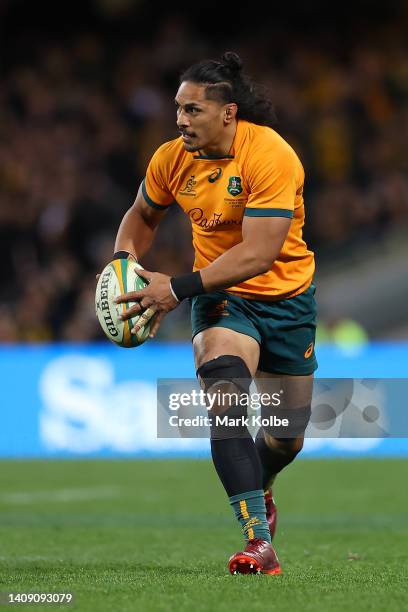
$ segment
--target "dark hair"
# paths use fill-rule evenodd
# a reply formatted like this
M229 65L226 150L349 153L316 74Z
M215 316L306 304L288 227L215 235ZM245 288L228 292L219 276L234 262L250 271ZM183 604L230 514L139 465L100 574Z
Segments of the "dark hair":
M212 60L205 60L191 66L180 76L180 83L187 81L206 85L206 98L218 101L223 104L233 102L237 104L238 110L237 117L261 125L271 126L276 124L276 118L274 108L266 93L264 88L256 84L246 75L242 73L243 64L239 56L233 52L225 52L220 61Z

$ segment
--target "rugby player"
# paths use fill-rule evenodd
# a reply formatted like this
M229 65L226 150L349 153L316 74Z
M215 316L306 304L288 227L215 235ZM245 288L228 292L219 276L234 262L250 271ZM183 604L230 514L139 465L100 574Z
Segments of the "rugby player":
M211 452L214 465L243 531L246 547L229 558L230 573L254 573L277 574L282 570L271 542L276 526L276 509L270 488L277 474L294 459L301 449L310 411L313 373L317 366L314 350L316 317L313 286L314 257L301 236L305 217L303 196L304 170L295 150L272 128L275 118L271 102L242 70L242 61L236 53L226 52L219 61L206 60L192 66L182 74L175 99L180 136L160 146L152 157L134 203L124 216L117 235L114 258L141 257L150 247L157 226L169 207L177 203L191 219L195 256L194 271L172 278L157 272L139 272L150 284L143 290L122 295L117 302L138 301L123 316L123 320L143 311L134 331L152 318L151 337L155 335L163 317L183 300L189 298L192 305L192 334L197 374L203 388L210 392L234 389L246 394L255 376L259 391L277 378L284 400L280 408L295 424L286 435L272 427L261 427L254 442L245 425L233 427L211 425ZM225 414L240 415L244 409L238 404L225 406L220 402L212 407L211 416Z

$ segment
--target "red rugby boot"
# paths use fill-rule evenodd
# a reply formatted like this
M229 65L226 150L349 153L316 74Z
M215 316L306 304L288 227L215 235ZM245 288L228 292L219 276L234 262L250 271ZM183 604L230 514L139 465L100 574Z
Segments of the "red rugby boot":
M235 553L229 560L228 564L229 570L231 574L281 574L281 568L276 554L271 544L265 540L257 539L251 539L248 543L244 551Z
M265 497L266 517L269 527L270 535L272 540L276 531L277 517L277 510L272 494L272 489L270 488L264 493Z

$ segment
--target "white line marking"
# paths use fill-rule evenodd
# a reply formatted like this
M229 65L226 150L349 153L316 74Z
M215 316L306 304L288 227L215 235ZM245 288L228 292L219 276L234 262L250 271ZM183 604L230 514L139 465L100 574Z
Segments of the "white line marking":
M85 488L71 488L43 491L34 491L8 492L0 494L0 503L13 504L26 504L46 502L62 502L62 503L100 499L113 498L120 495L120 489L117 487L87 487Z

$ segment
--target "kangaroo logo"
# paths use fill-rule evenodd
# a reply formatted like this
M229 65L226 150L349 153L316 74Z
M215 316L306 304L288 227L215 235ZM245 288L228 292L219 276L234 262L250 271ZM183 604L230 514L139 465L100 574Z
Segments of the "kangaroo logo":
M189 179L187 181L183 189L179 191L179 194L183 195L192 196L196 196L195 185L198 183L195 179L195 175L191 175Z

